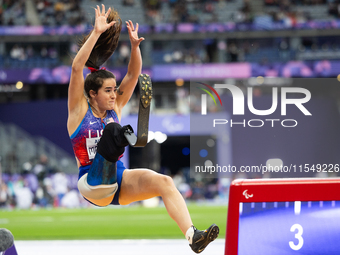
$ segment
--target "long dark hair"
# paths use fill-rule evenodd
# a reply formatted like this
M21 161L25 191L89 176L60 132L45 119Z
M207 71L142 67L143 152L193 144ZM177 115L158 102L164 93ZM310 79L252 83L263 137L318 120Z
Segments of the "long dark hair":
M85 65L92 68L97 69L108 60L117 48L120 34L122 27L122 21L117 11L111 7L111 11L107 19L107 23L114 21L116 21L116 23L104 32L100 36L92 50L90 55ZM86 77L84 86L86 94L90 99L89 91L93 90L97 93L98 89L103 85L103 79L110 78L116 78L111 72L104 70L99 70L91 73ZM88 35L84 36L82 40L80 41L79 46L81 48L87 40L93 31L93 28Z

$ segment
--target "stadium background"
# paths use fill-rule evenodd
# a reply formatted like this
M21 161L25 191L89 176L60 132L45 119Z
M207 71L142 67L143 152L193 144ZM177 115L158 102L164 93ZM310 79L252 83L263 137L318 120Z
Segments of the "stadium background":
M154 87L154 97L150 126L154 139L143 149L129 148L125 154L125 164L130 167L147 167L174 177L175 183L196 214L197 204L207 206L211 220L217 212L216 206L224 205L225 215L217 214L216 219L221 225L223 238L228 198L228 188L232 179L239 177L255 178L260 176L230 176L226 178L189 178L190 158L189 91L191 79L208 81L212 84L230 82L240 85L253 83L252 77L264 77L262 84L254 86L257 102L268 100L269 88L292 78L324 78L329 84L312 84L308 87L320 100L313 107L319 110L321 116L326 112L325 125L310 127L306 135L310 142L300 149L304 162L323 160L336 163L339 152L339 93L337 80L340 63L340 25L339 18L340 6L337 0L287 0L283 1L267 0L208 0L204 1L186 0L130 0L108 1L80 0L69 1L45 0L31 0L21 1L1 0L0 11L0 151L2 169L0 207L4 210L70 207L70 208L89 207L79 196L76 190L77 170L66 128L67 110L67 93L72 57L76 54L78 40L91 29L94 16L92 7L100 3L117 8L123 21L130 19L140 24L139 35L146 38L141 45L143 60L143 72L151 75ZM240 132L230 132L231 163L252 165L269 158L273 145L256 134ZM129 56L129 42L127 32L123 25L119 47L105 66L116 75L119 82L125 74ZM137 90L125 110L122 123L136 123L137 101ZM214 144L215 137L199 133L195 138L202 147L207 143ZM21 223L13 233L20 239L36 239L24 232ZM12 213L2 219L0 226L15 228L10 217ZM77 238L77 234L72 237L44 234L37 239ZM282 153L293 149L288 142L280 147ZM155 237L174 238L172 234L158 233ZM257 150L255 144L260 141L267 150ZM253 143L245 142L255 135L258 139ZM111 233L106 236L92 237L96 239L113 237ZM216 148L212 145L208 149L215 154ZM131 238L143 238L142 233ZM209 110L215 111L212 104Z

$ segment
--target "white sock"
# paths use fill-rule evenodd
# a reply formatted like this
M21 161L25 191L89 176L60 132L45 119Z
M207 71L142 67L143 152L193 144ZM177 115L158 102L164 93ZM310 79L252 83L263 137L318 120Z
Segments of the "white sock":
M192 225L186 232L186 236L185 234L187 240L189 241L189 244L192 244L193 234L194 236L194 229Z

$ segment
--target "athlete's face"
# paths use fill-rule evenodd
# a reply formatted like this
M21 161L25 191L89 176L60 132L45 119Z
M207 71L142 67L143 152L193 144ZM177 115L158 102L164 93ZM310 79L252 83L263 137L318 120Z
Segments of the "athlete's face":
M111 110L115 107L114 106L116 99L116 92L117 88L116 87L116 83L115 79L111 78L107 78L109 79L105 79L102 86L98 91L98 92L95 96L95 100L97 101L98 105L99 108L105 110Z

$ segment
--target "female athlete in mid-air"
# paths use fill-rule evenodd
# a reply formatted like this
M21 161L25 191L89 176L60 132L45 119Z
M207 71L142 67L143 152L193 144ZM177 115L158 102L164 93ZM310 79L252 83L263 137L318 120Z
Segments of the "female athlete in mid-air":
M100 67L113 53L117 47L122 25L122 22L117 12L110 8L106 11L104 6L95 8L95 24L93 29L82 41L78 52L73 61L68 96L68 114L67 127L71 140L79 169L78 189L85 199L97 206L106 206L110 204L124 205L158 196L162 197L168 213L177 224L188 240L190 246L194 252L199 253L203 251L206 246L218 236L219 229L214 223L207 230L201 231L196 229L193 225L185 202L182 196L176 188L171 178L148 169L126 169L120 159L128 143L123 134L126 128L119 125L123 107L126 105L132 95L142 69L142 59L139 45L145 39L138 36L138 22L135 26L131 21L126 22L128 32L131 45L131 54L127 72L118 88L115 76L110 72ZM83 69L86 65L91 71L84 80Z

